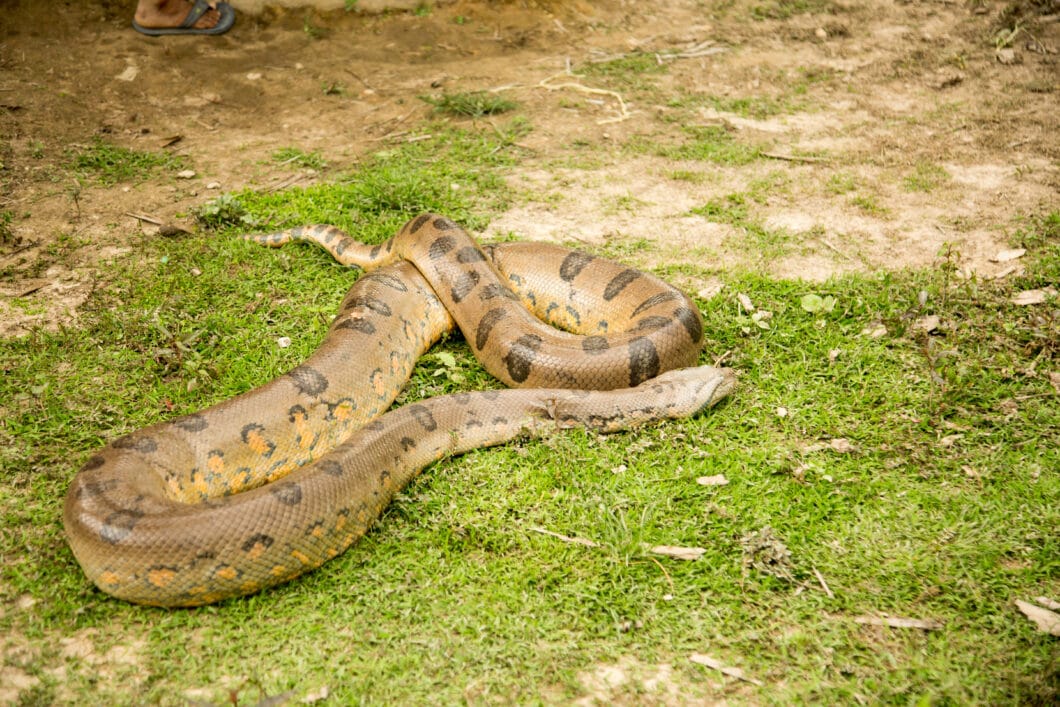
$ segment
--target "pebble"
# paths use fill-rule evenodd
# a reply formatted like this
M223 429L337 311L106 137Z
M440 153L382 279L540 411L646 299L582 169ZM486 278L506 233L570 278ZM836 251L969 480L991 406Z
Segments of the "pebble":
M182 179L191 179L195 177L197 173L193 170L188 169L180 171L176 174L177 178Z

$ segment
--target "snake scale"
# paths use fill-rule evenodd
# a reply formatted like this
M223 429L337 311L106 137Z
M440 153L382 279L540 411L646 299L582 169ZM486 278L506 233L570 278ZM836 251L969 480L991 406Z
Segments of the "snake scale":
M726 369L695 367L703 339L700 314L686 296L654 276L552 245L510 243L479 247L457 223L426 213L407 223L393 238L377 246L362 245L332 226L311 226L247 239L275 247L291 241L315 241L342 263L367 269L347 293L323 343L304 363L269 383L195 414L156 424L115 440L93 455L73 479L65 500L64 523L69 545L88 578L106 593L131 602L163 606L196 606L250 593L290 580L341 553L366 532L395 494L424 467L447 455L578 425L609 432L653 420L690 416L709 407L732 391L735 377ZM440 396L384 413L401 391L417 359L456 322L487 371L514 389Z

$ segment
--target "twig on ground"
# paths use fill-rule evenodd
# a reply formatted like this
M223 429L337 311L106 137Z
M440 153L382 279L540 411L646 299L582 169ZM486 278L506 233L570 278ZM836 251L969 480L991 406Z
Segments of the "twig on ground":
M569 82L554 84L549 82L561 77L570 76L569 72L548 77L539 82L537 86L551 91L563 89L570 89L589 94L607 96L616 100L619 110L619 116L595 121L600 125L621 122L628 119L632 115L620 93L614 91L585 86L579 83Z
M860 616L853 619L856 623L865 625L886 626L894 628L912 628L926 630L936 630L942 628L943 624L937 620L929 619L920 619L897 617L886 617Z
M591 540L575 537L568 536L551 531L535 526L530 526L529 530L545 535L556 538L564 542L581 545L593 548L599 547L599 544Z
M829 587L821 573L817 569L816 567L813 567L813 571L826 595L831 599L835 599L835 595Z
M720 662L707 655L695 653L690 656L690 660L695 663L717 670L728 676L759 686L764 684L759 680L745 676L741 669L728 667L724 665Z
M806 163L826 163L830 161L826 159L810 156L791 155L787 154L770 152L762 152L762 156L777 160Z
M131 212L125 212L124 216L125 215L133 218L141 222L146 222L158 226L162 226L163 222L152 217L146 215L138 214Z
M656 564L663 573L669 585L671 592L671 594L675 593L675 586L673 581L667 570L665 568L656 558L649 555L648 558Z

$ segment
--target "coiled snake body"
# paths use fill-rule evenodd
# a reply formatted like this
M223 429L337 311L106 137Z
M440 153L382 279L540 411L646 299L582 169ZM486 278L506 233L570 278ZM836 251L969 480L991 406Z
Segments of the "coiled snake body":
M317 242L343 263L370 269L348 292L323 344L305 363L261 387L198 413L148 427L116 440L93 456L74 478L65 500L64 523L69 544L87 576L103 591L128 601L161 606L195 606L249 593L292 579L341 553L367 531L396 492L427 465L447 455L563 427L586 426L609 432L652 420L693 415L730 393L735 381L726 369L693 368L703 340L700 314L682 293L650 275L557 246L512 243L479 248L462 229L446 218L426 213L410 222L382 246L363 246L331 226L313 226L249 239L275 247L294 240ZM524 389L459 394L431 399L382 415L404 386L417 358L454 325L454 320L487 370L508 385Z

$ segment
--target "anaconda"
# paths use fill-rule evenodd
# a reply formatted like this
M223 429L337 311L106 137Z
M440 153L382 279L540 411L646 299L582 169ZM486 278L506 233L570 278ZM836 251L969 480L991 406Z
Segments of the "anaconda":
M344 551L373 525L391 498L424 467L444 456L506 441L516 436L575 426L611 431L654 420L692 415L716 403L734 388L734 376L726 369L694 367L702 344L701 316L685 294L647 274L575 251L542 244L505 243L481 248L452 220L426 213L410 222L384 244L367 247L331 226L306 227L249 239L274 247L299 240L319 243L343 263L369 270L350 288L323 343L305 363L267 384L195 414L160 423L115 440L91 457L74 479L65 499L64 522L69 543L87 576L103 591L132 602L164 606L196 606L260 590L294 578ZM383 414L404 386L417 359L456 322L486 370L516 390L475 392L434 398Z

